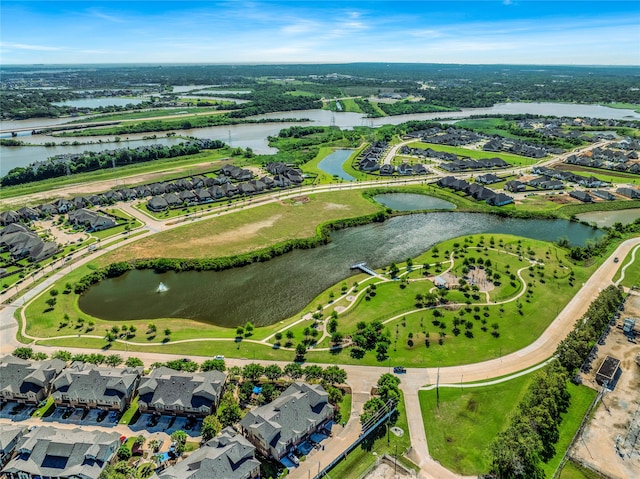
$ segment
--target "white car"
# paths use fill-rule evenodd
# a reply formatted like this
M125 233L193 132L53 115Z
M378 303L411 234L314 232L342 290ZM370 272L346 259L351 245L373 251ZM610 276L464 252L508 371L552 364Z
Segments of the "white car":
M225 358L225 356L223 355L217 355L212 359L217 360L224 360Z

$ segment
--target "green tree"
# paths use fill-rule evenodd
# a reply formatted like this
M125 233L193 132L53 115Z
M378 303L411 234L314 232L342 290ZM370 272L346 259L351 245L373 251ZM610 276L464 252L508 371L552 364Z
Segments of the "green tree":
M12 355L18 358L22 359L27 360L32 358L34 353L32 349L28 347L18 347L13 351Z
M324 380L329 383L334 384L342 384L346 382L347 374L345 370L334 365L325 368L322 374Z
M234 402L225 402L219 407L217 415L220 422L223 427L227 427L232 425L238 422L242 419L242 412L238 404Z
M360 420L361 424L365 424L369 421L381 410L385 409L385 403L379 397L375 396L366 402L363 408L363 412L360 416Z
M222 372L226 371L226 365L224 360L220 359L210 359L204 361L200 367L202 371L209 371L214 370Z
M222 425L219 420L215 415L207 415L203 420L201 431L202 441L205 442L214 437L218 435L222 429Z
M144 366L142 360L136 357L130 357L125 361L125 365L128 367L139 367Z
M278 380L282 376L283 372L281 368L276 364L270 364L270 365L266 367L264 373L267 378L272 381L274 381Z
M121 364L123 361L122 357L118 354L111 354L106 357L105 362L108 366L115 367Z
M257 363L251 363L243 367L242 373L242 377L245 379L254 381L261 377L265 371L265 367Z
M310 365L304 368L304 372L305 380L308 381L316 380L321 378L323 374L323 370L321 366L315 365Z
M181 455L184 451L186 447L187 435L183 430L178 430L173 432L170 436L172 441L176 443L175 450L178 455Z
M301 365L297 363L290 363L285 366L284 370L284 374L291 378L291 379L295 381L296 380L303 376L303 369Z

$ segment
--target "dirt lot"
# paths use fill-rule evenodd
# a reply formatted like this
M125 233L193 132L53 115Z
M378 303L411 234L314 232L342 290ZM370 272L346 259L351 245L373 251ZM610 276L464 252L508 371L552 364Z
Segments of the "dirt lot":
M593 363L593 371L584 377L585 383L595 386L595 373L607 354L620 360L622 372L614 390L605 394L603 400L598 406L591 420L571 451L571 455L579 462L583 462L612 478L627 479L640 476L640 437L635 438L640 430L640 367L633 360L640 351L640 340L636 343L629 342L620 329L613 327L604 346L599 346L598 356ZM619 323L626 317L640 318L640 296L629 296ZM640 324L636 324L636 331L640 330Z
M394 463L390 464L386 461L379 464L369 473L365 476L365 479L390 479L415 477L408 474L406 472L403 468L399 467L394 471Z

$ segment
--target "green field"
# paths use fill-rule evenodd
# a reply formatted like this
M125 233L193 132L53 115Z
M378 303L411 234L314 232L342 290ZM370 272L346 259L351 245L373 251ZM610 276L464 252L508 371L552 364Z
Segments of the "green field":
M565 464L559 476L559 479L603 479L605 477L589 469L587 469L574 462L570 460L565 463Z
M159 174L152 180L162 181L204 173L223 165L217 161L230 159L233 154L232 149L224 148L223 149L203 151L197 154L174 158L169 158L135 164L126 166L76 174L67 177L55 178L15 186L3 187L2 192L3 199L19 196L25 196L24 204L12 205L17 210L20 206L39 204L59 198L55 191L56 189L84 183L104 181L113 181L109 186L102 186L101 191L106 191L110 188L115 187L121 188L125 186L130 187L140 184L148 184L150 179L129 179L128 176L155 173ZM42 192L51 192L51 197L45 198L27 199L28 195Z
M176 107L178 108L164 109L143 110L108 114L104 114L92 116L85 118L72 121L66 124L79 124L92 123L110 121L133 120L140 119L150 119L158 117L191 114L195 116L205 114L217 114L221 112L216 108L196 107ZM211 104L231 104L231 102L215 101ZM191 99L190 102L195 102L195 99ZM187 119L190 117L186 116L183 118Z
M508 425L509 417L515 411L515 407L525 394L535 373L493 385L475 388L440 388L440 400L438 406L435 390L423 391L419 392L423 418L431 455L446 467L460 474L467 475L474 475L487 472L490 466L487 448L495 436ZM568 384L571 400L569 410L563 416L563 420L560 426L560 439L556 446L556 454L548 463L543 465L546 477L551 478L590 404L597 393L587 387Z
M625 275L623 280L621 283L624 287L630 288L634 286L640 286L640 248L636 247L624 258L619 258L619 268L612 281L615 283L620 280L622 268L631 263L625 270ZM635 250L635 259L632 264L631 262L634 250Z

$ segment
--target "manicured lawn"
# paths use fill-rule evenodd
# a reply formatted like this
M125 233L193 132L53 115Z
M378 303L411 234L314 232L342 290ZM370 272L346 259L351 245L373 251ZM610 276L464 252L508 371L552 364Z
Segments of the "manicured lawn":
M410 446L410 439L407 419L404 406L404 401L402 398L398 405L398 412L397 421L391 425L401 428L404 432L401 438L392 433L387 436L387 428L384 423L374 431L343 460L337 464L334 468L329 471L328 475L333 478L357 478L367 470L371 465L375 463L377 458L386 453L393 457L397 450L399 458L399 462L401 462L417 471L417 466L413 465L410 461L402 457L404 453ZM358 417L351 420L359 421Z
M640 182L640 176L635 174L622 172L610 172L612 171L597 168L585 167L567 164L562 164L558 169L583 176L593 176L603 181L614 183L636 183Z
M431 455L445 466L460 474L471 475L487 472L490 465L487 453L487 447L498 433L507 427L510 415L515 411L515 405L522 399L535 373L531 373L499 384L475 388L440 388L440 399L438 407L435 390L423 391L419 393L424 422ZM560 438L556 446L556 455L547 463L542 465L547 478L551 478L597 392L585 386L575 386L569 382L568 386L571 397L571 404L560 425Z
M131 402L128 408L122 416L119 422L121 424L128 425L131 421L138 411L139 406L138 405L139 396L137 394Z
M508 426L510 415L515 411L515 407L522 398L533 378L533 373L495 385L475 388L439 388L439 406L435 389L427 391L418 391L430 455L444 466L459 474L474 475L487 472L490 465L487 449L494 437Z
M32 417L38 418L45 417L49 414L46 413L52 414L51 413L50 409L52 409L54 404L54 399L51 395L47 397L45 405L37 409L32 413Z
M584 468L578 464L570 460L565 463L565 464L560 474L559 479L602 479L605 477L589 469Z
M568 382L568 389L571 396L571 401L567 412L563 415L559 430L559 441L555 444L556 454L547 463L543 464L543 469L548 479L552 478L582 421L590 405L593 401L598 392L586 386L577 386L570 382Z
M624 279L621 283L624 286L629 288L635 285L640 285L640 248L635 248L635 261L626 267ZM629 264L631 262L633 255L633 250L624 258L619 258L619 268L613 280L615 284L621 277L622 268Z
M540 160L502 152L491 152L480 150L475 150L466 148L420 142L408 144L409 148L430 148L436 151L451 153L461 156L466 156L475 159L485 159L499 157L511 164L516 165L532 165L538 162Z

